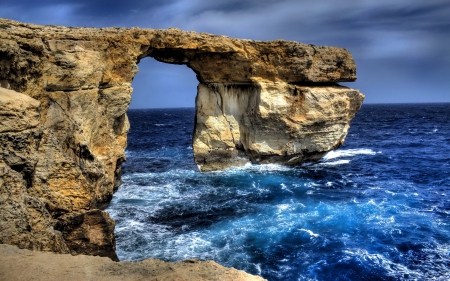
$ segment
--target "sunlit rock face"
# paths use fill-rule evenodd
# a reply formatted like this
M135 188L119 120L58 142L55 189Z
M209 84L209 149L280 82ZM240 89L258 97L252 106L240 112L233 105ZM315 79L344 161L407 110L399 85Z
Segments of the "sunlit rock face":
M349 123L359 109L364 97L356 90L336 85L320 86L301 86L276 82L256 82L251 84L223 83L199 84L196 104L196 125L193 142L195 161L201 171L217 170L235 166L243 165L248 162L257 163L278 163L288 165L296 165L309 161L316 161L329 151L340 147L343 143L349 127Z
M277 163L292 165L317 160L328 151L340 146L344 141L350 122L362 103L363 95L356 90L338 86L336 82L356 80L356 68L351 54L343 48L317 46L281 40L266 42L236 39L202 33L188 32L177 29L160 30L131 28L75 28L26 24L0 18L0 86L5 89L0 92L0 192L3 200L0 206L0 242L18 245L24 248L65 253L102 255L115 259L114 223L102 209L109 201L121 182L121 165L124 161L129 125L126 113L130 104L132 91L131 83L138 70L137 65L142 58L152 57L159 61L174 64L185 64L195 72L199 81L196 109L196 121L193 142L194 158L201 171L219 170L248 163Z

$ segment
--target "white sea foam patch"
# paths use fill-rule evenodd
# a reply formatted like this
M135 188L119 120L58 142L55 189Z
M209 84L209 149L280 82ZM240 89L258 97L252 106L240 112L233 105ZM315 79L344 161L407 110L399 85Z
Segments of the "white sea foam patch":
M138 221L132 220L128 220L126 224L121 224L116 226L115 231L117 233L119 233L123 231L136 231L140 232L144 230L146 225L143 223ZM116 213L112 214L115 215L115 214Z
M318 237L319 235L315 233L310 230L301 228L301 229L298 230L308 233L310 236L314 237Z
M317 165L324 166L334 166L339 165L346 164L350 163L350 160L343 159L341 160L334 161L330 162L326 162L320 163Z
M359 262L369 265L373 268L378 268L382 269L386 272L388 276L395 277L402 277L406 274L416 280L419 275L415 272L407 267L401 264L391 260L385 256L381 254L377 253L370 253L364 249L350 249L344 250L345 256L339 262L347 263L348 260L355 259Z
M287 209L291 206L288 204L280 204L278 206L277 204L277 208L280 210L278 211L282 211Z
M361 149L355 149L339 150L331 151L326 154L323 158L325 161L342 157L352 157L358 155L374 155L382 152L376 152L370 149L367 149L363 148Z
M283 165L277 164L253 164L249 162L243 166L239 167L235 167L229 168L223 171L216 171L216 173L232 173L245 171L264 172L269 172L288 171L292 169L292 168Z

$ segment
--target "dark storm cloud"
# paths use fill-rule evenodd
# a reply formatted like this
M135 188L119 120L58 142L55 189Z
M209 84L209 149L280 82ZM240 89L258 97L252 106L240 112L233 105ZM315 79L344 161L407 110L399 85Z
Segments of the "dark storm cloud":
M366 93L368 102L421 101L425 97L432 101L450 101L450 83L448 77L450 70L450 2L446 0L339 0L317 0L313 1L291 0L218 0L214 1L190 0L149 1L89 0L72 1L60 0L22 0L8 1L0 0L0 16L30 23L96 27L115 26L127 27L136 26L154 28L178 27L178 28L258 40L284 39L319 45L332 45L344 47L352 53L358 66L358 81L354 85ZM145 78L138 86L145 88ZM160 81L170 80L161 74ZM158 73L152 72L152 77Z

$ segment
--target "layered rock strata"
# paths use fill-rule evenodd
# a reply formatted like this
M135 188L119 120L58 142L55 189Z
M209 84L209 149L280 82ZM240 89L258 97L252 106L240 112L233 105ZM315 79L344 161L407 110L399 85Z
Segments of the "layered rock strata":
M109 201L121 182L120 178L129 125L126 113L130 103L132 90L131 83L138 70L137 65L142 58L152 57L159 61L174 64L185 64L195 72L199 81L196 105L196 122L193 140L194 158L201 171L218 170L247 163L278 163L293 165L318 159L330 150L339 147L344 141L350 122L362 103L363 95L357 91L335 84L342 81L354 81L356 77L355 64L349 52L338 47L322 47L280 40L265 42L237 39L176 29L160 30L133 28L74 28L26 24L0 18L0 86L5 89L0 90L0 242L18 245L23 248L77 254L89 254L107 256L116 260L113 229L115 224L102 209Z

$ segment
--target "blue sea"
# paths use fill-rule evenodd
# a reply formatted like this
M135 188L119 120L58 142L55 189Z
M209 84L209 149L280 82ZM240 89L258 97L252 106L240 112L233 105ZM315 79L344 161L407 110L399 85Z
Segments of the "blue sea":
M191 141L194 123L194 108L128 110L131 126L126 153L127 161L124 165L123 181L107 210L116 222L117 254L121 260L141 260L151 257L173 262L188 259L213 260L224 266L237 268L270 280L450 280L450 104L364 104L353 121L344 146L327 154L320 162L295 168L276 165L252 165L215 172L199 173L193 159Z

